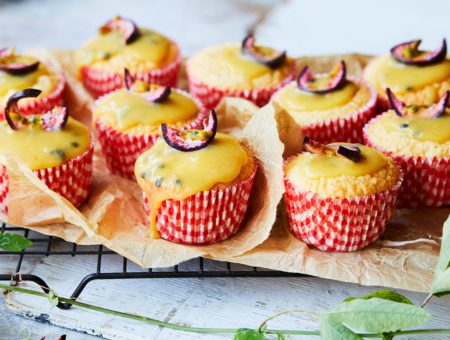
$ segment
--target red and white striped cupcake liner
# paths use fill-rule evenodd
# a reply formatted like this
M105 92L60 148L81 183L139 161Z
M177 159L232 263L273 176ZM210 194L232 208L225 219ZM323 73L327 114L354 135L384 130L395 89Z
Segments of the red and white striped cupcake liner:
M135 181L134 169L134 165L139 155L152 146L156 141L161 133L156 133L144 135L136 135L122 132L106 125L97 118L95 121L95 128L98 134L98 139L102 147L102 151L105 157L106 163L111 173L116 174ZM202 127L203 121L207 116L208 112L203 107L201 103L186 92L178 89L174 90L194 100L199 109L199 113L196 119L183 127L183 129L197 129ZM110 93L97 100L97 103L106 97L113 94Z
M46 168L33 171L33 173L53 191L64 197L76 207L80 206L88 197L93 175L93 168L92 164L93 160L94 142L91 136L91 142L89 148L83 153L69 160L65 163L59 166ZM7 168L0 165L0 211L4 214L8 214L8 203L9 181Z
M400 208L435 207L450 206L450 157L445 157L441 158L435 157L430 158L398 155L391 152L387 151L373 143L365 130L364 136L365 144L385 154L393 159L402 170L404 174L404 180L399 195L397 205Z
M64 73L59 73L58 77L58 81L54 89L49 94L44 96L40 95L36 98L31 98L26 100L22 100L18 102L19 112L20 110L21 115L28 116L26 115L42 114L52 109L56 106L63 106L63 99L64 91L66 83ZM4 113L5 108L3 104L0 108L0 120L5 120Z
M353 79L351 80L362 86L367 86L370 90L370 98L366 104L357 111L345 117L329 120L311 125L301 126L304 135L314 140L324 144L335 142L363 143L363 128L368 121L376 115L377 94L375 90L364 82Z
M228 239L238 231L246 214L248 203L257 169L255 165L255 169L251 176L235 184L222 188L214 189L200 192L183 200L164 200L157 214L157 228L162 238L171 242L182 244L188 244L203 245L217 243ZM144 205L148 217L150 212L149 201L144 193Z
M296 78L296 67L293 67L292 71L288 74L284 80L277 86L269 88L255 89L244 90L222 89L217 88L204 83L198 80L189 72L189 68L186 67L187 76L188 76L190 94L199 99L207 109L215 108L223 97L239 97L251 101L261 108L269 102L272 95L279 89Z
M88 66L84 66L80 69L82 84L95 99L113 91L124 87L124 75L122 71L118 73L95 69L95 68ZM182 59L181 53L179 53L176 59L169 64L161 68L147 71L145 72L133 73L134 77L147 83L167 86L176 87Z
M402 175L392 188L379 193L351 198L322 198L316 193L298 191L290 180L285 176L284 180L285 188L285 202L291 231L295 237L312 246L323 251L351 252L364 248L381 237L389 220L395 211L396 201L402 179Z

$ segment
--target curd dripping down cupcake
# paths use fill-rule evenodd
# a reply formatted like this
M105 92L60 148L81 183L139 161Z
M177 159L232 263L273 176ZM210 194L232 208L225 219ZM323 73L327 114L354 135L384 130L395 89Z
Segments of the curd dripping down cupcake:
M39 89L41 92L37 97L29 98L20 101L19 108L22 115L37 114L45 113L55 107L63 104L63 93L65 86L65 78L63 74L52 65L46 64L31 56L16 54L13 48L0 49L0 119L4 119L4 112L8 99L16 92L29 88Z
M213 46L202 50L194 55L187 61L186 68L189 82L190 92L201 101L208 108L215 108L223 97L239 97L250 100L259 106L266 105L275 91L295 78L296 69L295 61L287 56L285 51L281 52L265 46L256 45L254 36L248 35L241 44L225 44Z
M0 155L4 156L12 154L20 158L33 170L34 174L52 190L64 197L75 206L81 205L88 196L92 178L92 167L93 145L88 128L70 117L67 108L58 106L43 114L23 116L20 112L20 100L38 97L42 91L35 89L25 89L14 94L9 98L5 110L5 120L0 122ZM7 215L8 209L8 201L9 183L7 169L3 164L0 168L0 210Z
M308 66L304 67L296 82L292 82L275 93L271 99L288 112L302 129L303 133L312 139L322 143L330 143L334 141L363 143L362 132L363 126L375 115L376 95L375 90L364 82L351 78L347 78L345 61L341 61L328 74L313 74Z
M392 91L388 89L387 93L392 109L372 119L364 129L364 136L366 144L375 148L393 158L403 170L404 176L404 181L399 194L398 207L438 207L450 205L450 126L449 91L436 103L430 106L408 105L396 98Z
M433 51L423 51L418 48L422 40L415 40L399 44L392 48L390 55L378 57L371 61L367 66L364 72L364 79L377 90L379 101L379 113L386 111L389 107L389 102L385 92L386 88L390 88L397 97L409 105L431 105L438 101L450 88L450 60L446 57L447 53L447 49L446 40L444 39L439 47Z
M136 79L127 71L125 70L126 88L117 90L98 99L93 112L94 123L98 136L108 167L112 173L134 180L134 165L137 158L141 153L153 145L156 140L161 134L160 127L163 122L173 127L185 129L193 129L200 128L207 115L200 102L191 97L188 93L178 89L174 89L167 86L151 85Z
M123 71L126 67L135 77L148 83L166 86L176 86L181 60L181 53L175 42L157 32L144 28L138 27L133 21L120 17L116 17L100 27L98 36L89 41L78 50L75 55L75 61L80 72L81 79L86 89L96 98L124 86Z
M245 216L257 166L256 160L249 149L243 145L233 136L217 132L217 116L212 110L209 116L205 121L203 130L178 130L163 124L163 138L159 138L153 146L138 158L135 168L136 178L144 193L144 202L149 219L151 237L165 239L172 242L186 244L208 244L220 242L230 237L237 232Z
M299 239L316 248L326 251L340 251L344 252L362 249L379 238L383 233L387 224L395 209L396 199L402 179L401 173L392 159L373 149L360 144L342 143L336 143L324 145L305 138L304 147L304 152L287 160L285 164L285 200L291 232Z

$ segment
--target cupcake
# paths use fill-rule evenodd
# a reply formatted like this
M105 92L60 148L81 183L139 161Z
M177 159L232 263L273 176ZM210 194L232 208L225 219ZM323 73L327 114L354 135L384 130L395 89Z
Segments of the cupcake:
M308 244L321 250L346 252L362 249L379 238L384 231L385 227L394 211L398 192L402 179L402 175L393 160L379 152L362 144L338 143L324 145L305 138L304 147L304 152L287 160L285 164L285 201L290 228L293 235Z
M137 27L135 23L130 20L119 17L116 17L100 27L98 36L89 41L76 52L75 61L80 73L81 79L86 89L96 98L124 86L123 71L126 67L135 77L148 83L156 84L164 86L176 86L181 60L181 53L176 43L164 36L152 30Z
M218 119L212 110L202 130L178 130L162 124L163 138L159 138L153 146L139 157L135 166L136 178L144 193L144 202L149 220L151 238L162 238L172 242L184 244L211 244L225 240L237 232L245 216L257 166L256 162L250 150L244 146L234 137L221 133L216 133Z
M396 98L392 91L388 89L387 93L392 109L371 120L364 129L364 138L367 145L373 147L391 157L396 161L403 171L404 175L404 181L399 194L398 207L438 207L450 205L450 110L448 106L450 96L448 91L435 105L428 106L408 105Z
M255 45L255 38L251 35L245 38L241 46L237 44L226 44L209 47L192 56L187 62L186 69L189 82L190 92L196 97L208 108L214 108L224 96L239 97L250 100L259 106L265 105L275 91L295 78L296 69L294 60L286 56L286 52L280 52L268 47Z
M0 123L0 155L5 156L11 154L17 156L30 167L34 174L52 190L64 197L75 206L81 205L87 197L92 179L93 142L90 136L88 128L70 117L67 108L58 106L43 114L23 116L20 111L20 101L27 98L37 98L42 92L37 89L25 89L14 94L9 98L5 110L5 120ZM5 215L8 211L7 199L9 188L9 183L7 169L3 164L0 168L0 209Z
M63 74L52 65L43 63L34 57L30 56L16 54L13 48L0 49L0 119L4 120L4 112L8 99L16 92L29 88L39 89L41 91L39 96L20 101L19 108L22 115L28 115L41 114L63 104L63 93L65 86L65 79Z
M275 93L271 100L288 112L302 129L303 133L312 139L322 143L330 143L335 141L359 143L363 142L362 133L363 126L375 115L376 93L372 88L363 82L355 79L347 79L345 62L341 61L327 74L313 74L308 66L305 66L296 81L290 83Z
M200 102L194 99L187 93L178 89L172 89L168 86L150 85L134 78L129 72L125 70L126 88L117 90L102 97L97 100L93 113L95 127L108 167L112 173L134 180L134 163L139 155L154 144L157 138L161 135L160 129L161 123L166 123L173 127L187 129L195 129L201 127L203 121L207 115Z
M378 109L379 113L386 111L389 107L389 102L385 92L386 88L390 88L396 96L409 105L431 105L438 101L450 88L450 60L446 57L447 49L445 38L438 49L434 51L423 51L418 48L422 40L416 40L400 44L392 48L390 55L378 57L371 61L367 66L364 72L364 79L376 89L379 98Z

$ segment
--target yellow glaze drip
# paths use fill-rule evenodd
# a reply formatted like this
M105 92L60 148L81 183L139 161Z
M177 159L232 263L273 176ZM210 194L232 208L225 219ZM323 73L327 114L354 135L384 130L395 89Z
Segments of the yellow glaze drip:
M420 141L428 141L442 144L446 142L450 141L450 117L449 110L447 110L447 114L437 118L427 118L413 115L402 117L391 115L379 121L382 127L388 132L404 133L404 134Z
M211 189L215 185L221 183L229 183L236 179L244 165L248 163L248 155L237 139L225 134L217 133L213 142L205 148L190 152L182 152L172 148L161 138L147 151L142 154L138 159L135 166L135 174L138 181L148 198L151 210L150 217L150 233L153 238L159 237L156 225L157 212L163 201L171 199L182 200L197 193Z
M194 101L190 98L180 93L173 90L168 98L160 103L153 103L144 98L142 94L130 92L124 89L117 91L101 100L94 111L94 116L106 123L121 131L125 131L136 126L141 125L158 126L164 123L173 123L188 120L198 114L199 109Z
M152 62L156 68L167 63L167 57L172 43L164 36L156 32L146 29L140 28L141 36L136 40L129 44L125 44L123 33L119 31L113 31L104 34L100 34L96 37L84 45L75 55L77 66L90 65L104 61L110 61L114 63L119 63L128 60L144 60Z
M349 81L345 86L338 90L323 94L316 94L300 90L296 85L286 87L281 91L279 99L281 106L289 112L296 111L294 112L310 111L325 110L334 108L345 105L352 100L359 87L354 83Z
M14 75L7 73L3 71L0 71L0 96L11 95L16 92L28 88L36 88L41 90L45 94L50 92L58 82L58 76L50 72L49 71L46 66L41 63L36 71L21 75Z
M81 123L69 117L67 124L62 130L56 131L46 131L42 129L39 122L22 130L12 130L5 121L0 123L0 155L13 154L19 156L32 170L36 170L58 166L86 151L89 147L90 139L88 129ZM39 120L41 116L37 115L33 119Z
M310 179L331 178L341 176L362 176L375 173L386 165L386 158L379 152L371 148L359 144L339 143L329 144L332 145L351 145L358 146L361 150L362 158L357 163L345 158L337 156L333 153L323 155L304 152L290 163L287 168L287 175L289 179L295 183L301 181L302 176Z
M417 90L434 83L442 81L450 77L450 60L447 59L440 63L434 65L424 66L420 66L406 65L398 62L390 56L387 56L381 60L377 72L376 86L378 91L384 92L388 87L395 93L401 94L413 90Z

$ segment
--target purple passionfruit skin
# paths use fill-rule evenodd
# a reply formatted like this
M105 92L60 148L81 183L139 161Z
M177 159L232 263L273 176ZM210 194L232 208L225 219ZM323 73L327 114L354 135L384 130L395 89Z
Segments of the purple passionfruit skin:
M132 21L128 19L122 18L119 16L117 16L100 27L100 33L107 33L113 31L119 31L123 32L125 40L124 41L126 45L133 42L140 36L140 32L136 24Z
M361 152L360 148L356 146L340 145L339 145L336 150L336 155L342 157L346 158L354 162L358 162L361 158Z
M386 91L390 104L397 116L402 117L406 116L412 112L416 112L419 108L413 105L409 106L397 98L391 90L387 87ZM450 98L450 93L448 90L441 99L436 103L428 107L425 111L421 113L421 116L432 118L437 118L443 116L449 104Z
M69 116L69 111L67 107L58 106L47 112L41 116L41 125L44 130L49 131L57 131L63 129L67 123Z
M241 53L252 58L257 62L267 66L271 68L276 68L280 66L285 63L286 57L286 51L276 51L271 55L265 55L258 50L255 44L255 38L253 34L249 34L251 35L246 36L242 42L241 49Z
M421 43L421 40L415 40L402 43L395 46L391 49L391 54L394 59L403 64L419 66L424 66L438 63L442 61L446 58L447 52L447 48L446 39L443 39L441 44L436 50L432 51L422 51L418 49Z
M309 66L305 66L298 76L297 81L297 86L302 90L308 92L319 94L323 94L331 92L341 88L347 82L346 76L347 72L346 67L346 63L342 61L334 67L328 74L321 76L323 77L327 77L329 80L327 84L322 88L315 88L313 85L317 78L312 72Z
M29 88L31 89L26 89L19 91L15 93L8 99L4 112L5 118L9 126L14 130L19 130L23 126L23 122L19 121L15 121L11 116L11 110L12 110L19 114L17 105L20 100L26 98L34 98L38 96L42 92L37 89L33 89Z
M154 103L160 103L164 101L170 96L171 92L171 87L169 86L160 86L154 87L150 86L150 90L149 91L144 93L145 98L151 102Z
M136 80L136 79L130 72L126 67L124 70L124 83L127 90L131 90L132 87Z
M448 90L441 99L435 104L430 107L425 114L427 117L436 118L443 116L449 104L450 97L450 93Z
M207 119L203 121L204 130L181 130L173 128L164 124L161 125L162 134L164 139L169 146L177 150L184 152L190 152L202 149L208 146L213 141L217 131L217 117L216 112L212 109Z
M397 98L389 87L385 90L390 104L392 108L397 115L398 116L402 117L406 115L406 104Z
M34 58L29 56L18 55L14 54L14 48L5 48L0 50L0 70L14 75L20 75L29 73L35 71L41 63Z
M361 158L361 151L359 147L351 145L335 145L329 146L316 141L312 140L308 137L304 137L303 146L304 151L310 152L310 153L323 155L330 154L335 154L336 156L345 158L350 160L354 162L358 162Z

